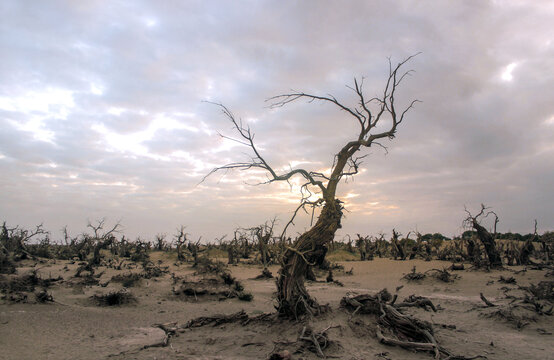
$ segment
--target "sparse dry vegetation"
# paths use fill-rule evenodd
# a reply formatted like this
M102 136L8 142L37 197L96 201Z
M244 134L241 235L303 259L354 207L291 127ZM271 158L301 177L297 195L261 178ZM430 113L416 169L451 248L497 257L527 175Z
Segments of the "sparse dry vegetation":
M358 241L333 241L325 261L310 267L314 277L306 286L331 304L322 305L322 314L303 317L301 322L279 319L271 301L274 284L273 272L277 270L286 247L272 230L262 234L273 234L260 242L260 228L249 228L228 239L222 238L203 243L178 234L173 242L161 242L159 236L152 241L128 241L123 235L106 237L102 229L105 223L97 223L95 235L84 234L60 243L40 241L41 233L34 240L41 244L40 257L33 242L24 242L26 252L17 252L9 231L4 233L12 247L2 253L8 264L0 278L1 306L44 304L48 308L65 307L78 311L91 307L107 312L112 306L145 317L144 309L148 309L148 317L171 319L164 309L188 309L192 306L220 307L223 303L227 314L183 315L175 319L181 323L169 322L156 325L164 334L155 344L171 344L176 351L183 351L181 339L225 339L226 334L240 334L270 328L274 334L242 341L241 349L250 349L249 357L257 357L255 349L265 349L262 358L341 357L352 353L345 347L362 346L370 339L385 353L402 357L404 349L425 353L440 359L466 359L481 355L492 358L486 347L478 346L468 353L468 349L459 347L443 332L474 331L468 324L477 320L536 336L552 334L553 282L547 278L553 269L549 254L544 254L540 235L520 240L507 239L498 234L495 240L500 253L526 244L530 238L533 246L526 266L509 263L509 253L501 260L504 267L493 273L489 266L477 266L473 258L467 256L467 235L453 239L443 238L435 234L418 234L415 240L394 232L389 242L384 235L372 236L356 235ZM379 272L369 275L366 271L389 266L396 279L386 275L377 283L397 286L395 295L384 290L378 293L360 292L358 283L371 284ZM450 300L434 294L442 283L451 292L477 291L477 302ZM476 241L480 259L487 259L486 250ZM140 353L147 357L151 347L142 344ZM429 312L446 323L429 322ZM399 254L398 246L407 254L404 262ZM501 335L493 335L495 343L503 341ZM401 263L404 274L394 269ZM249 310L236 312L245 306ZM467 310L460 315L458 308ZM127 358L124 353L115 357ZM467 357L455 355L463 352ZM323 287L325 292L314 290Z

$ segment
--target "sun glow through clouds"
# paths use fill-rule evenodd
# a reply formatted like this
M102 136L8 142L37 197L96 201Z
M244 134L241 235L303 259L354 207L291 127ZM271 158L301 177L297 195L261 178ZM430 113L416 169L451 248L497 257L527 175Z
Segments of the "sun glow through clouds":
M18 130L32 133L34 139L41 141L53 143L55 133L48 129L48 120L52 119L54 120L59 119L66 120L70 112L75 106L73 98L73 92L68 90L56 88L47 88L40 91L31 91L19 96L5 97L0 97L0 109L10 112L18 112L24 114L27 120L15 120L7 118L8 122L12 124Z
M151 153L143 143L153 139L158 131L163 130L185 130L194 133L204 130L175 119L176 118L163 114L159 114L149 124L146 129L128 134L121 134L107 128L104 123L97 123L92 125L91 129L102 135L104 141L110 151L116 151L133 155L143 156L162 161L170 161L174 158L186 159L194 163L197 169L204 169L197 160L193 161L191 155L181 151L175 151L169 156L165 156ZM127 109L111 107L108 111L111 115L118 116L127 111ZM196 115L192 113L176 113L172 116L184 118L192 118Z
M516 67L517 65L517 63L513 62L506 66L501 76L502 80L506 81L508 82L513 80L513 76L512 73Z

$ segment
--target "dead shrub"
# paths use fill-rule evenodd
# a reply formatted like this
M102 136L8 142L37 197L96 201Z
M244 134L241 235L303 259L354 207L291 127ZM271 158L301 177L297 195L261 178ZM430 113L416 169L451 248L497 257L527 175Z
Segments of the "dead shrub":
M3 254L5 253L0 252L0 274L12 274L16 272L16 269L15 264L12 260L8 254Z
M143 267L144 271L141 274L142 277L148 279L160 277L164 275L165 274L169 273L168 267L161 267L156 265L149 261L145 263L144 262Z
M508 277L501 276L499 277L499 281L500 283L509 284L516 284L516 279L512 276Z
M517 329L521 329L526 326L532 321L536 321L537 317L526 309L522 307L518 306L504 306L502 307L496 308L495 307L493 311L483 314L484 317L489 318L494 318L505 321L514 325Z
M197 274L218 274L226 271L227 265L222 262L218 261L214 261L206 257L200 257L197 262L196 265L197 270L196 271Z
M532 295L539 300L547 300L554 303L554 281L542 281L537 284L531 284L524 289Z
M416 267L414 266L411 271L403 276L402 279L404 279L408 281L418 281L423 279L426 277L425 273L418 272L416 271Z
M119 306L136 302L136 297L125 288L118 291L112 291L105 294L97 295L93 295L90 299L94 302L99 306Z
M54 300L52 295L45 290L47 289L42 289L42 290L36 293L35 294L35 298L38 304L39 303L53 302Z
M441 269L443 270L437 269L432 269L427 271L426 270L425 274L430 273L432 277L438 280L445 282L452 282L458 278L459 276L456 274L449 273L447 269Z

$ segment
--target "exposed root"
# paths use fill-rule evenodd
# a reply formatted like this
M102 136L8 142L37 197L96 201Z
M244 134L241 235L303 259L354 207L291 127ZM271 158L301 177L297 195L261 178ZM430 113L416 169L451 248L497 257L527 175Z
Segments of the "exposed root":
M304 343L301 348L304 348L314 353L319 357L325 358L326 357L323 352L331 343L326 333L330 328L340 327L338 326L330 326L320 332L315 332L310 327L304 326L301 333L298 338L298 340L302 340Z
M454 271L460 271L465 269L463 263L458 264L454 263L452 263L452 264L449 268L449 270Z
M425 273L418 272L416 271L416 267L414 266L411 271L403 276L402 279L404 279L410 281L418 281L423 279L426 277Z
M424 309L428 312L430 308L434 313L438 310L435 306L432 302L432 301L427 298L419 296L413 295L408 296L403 302L394 304L395 308L408 307L419 307Z
M430 273L432 277L441 281L446 282L452 282L460 277L456 274L449 273L447 269L441 269L443 270L437 269L432 269L425 272L425 274L426 274Z
M500 319L512 324L518 329L523 328L531 322L537 321L537 315L553 315L554 306L552 300L554 282L549 282L543 281L536 285L532 284L527 287L519 287L519 289L505 287L505 298L510 300L509 304L494 304L487 299L481 294L481 300L486 304L487 308L494 308L494 310L481 315L485 317ZM525 291L522 296L515 296L507 292L521 290Z
M480 297L483 302L485 303L487 307L495 307L496 305L489 301L483 294L484 293L480 293Z
M432 269L428 270L423 273L416 271L416 267L414 266L411 271L403 276L402 279L409 281L419 281L425 279L428 275L434 278L444 282L452 282L460 276L451 273L446 269Z
M500 276L499 281L500 283L509 284L516 284L516 279L514 277L510 277L506 278L504 276Z
M531 284L527 287L521 287L539 300L547 300L554 303L554 279L549 281L540 281L537 285Z
M191 328L195 328L209 325L216 326L226 323L239 323L244 326L253 321L266 321L271 319L275 315L271 313L265 313L251 317L243 310L229 315L220 314L218 315L200 317L190 320L181 327L187 329Z
M483 315L484 317L491 318L495 318L503 320L514 325L517 329L521 329L526 326L532 321L536 321L537 320L535 315L529 315L525 310L517 306L510 305L508 306L496 307L494 311Z
M465 357L458 357L454 356L448 351L439 345L434 336L432 325L427 322L401 313L397 308L405 306L428 306L432 309L436 310L435 306L427 299L422 297L412 296L408 297L403 303L398 304L394 304L396 297L392 297L388 291L385 289L375 295L366 294L354 296L346 296L341 301L341 306L352 312L352 316L357 313L366 314L372 314L378 316L378 324L376 328L376 335L380 342L390 345L397 346L416 351L424 351L433 352L435 359L440 359L443 355L450 359L462 359Z
M269 279L273 278L273 274L271 272L268 268L264 268L261 274L259 275L254 278L256 280Z

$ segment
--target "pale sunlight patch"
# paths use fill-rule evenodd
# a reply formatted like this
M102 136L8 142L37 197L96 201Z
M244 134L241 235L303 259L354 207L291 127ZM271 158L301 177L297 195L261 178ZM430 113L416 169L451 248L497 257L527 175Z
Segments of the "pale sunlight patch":
M199 131L197 128L186 124L164 114L155 117L150 123L146 129L129 134L121 134L110 130L102 123L92 124L91 129L103 135L105 141L111 151L127 152L136 155L149 157L157 160L170 161L170 157L150 153L147 148L141 143L153 139L156 133L160 130L186 130L195 133ZM112 115L120 114L127 110L119 108L111 108ZM184 152L177 152L177 156L186 156ZM193 114L188 116L195 116Z
M112 115L119 116L123 113L127 111L126 109L118 107L111 107L107 109L108 114Z
M92 124L91 129L103 135L104 139L108 146L108 150L113 151L128 152L139 155L146 155L148 152L146 148L140 143L149 139L144 133L140 132L126 135L122 135L112 131L108 130L104 124Z
M205 85L205 89L206 89L204 97L207 101L212 101L213 99L214 86L215 82L212 78L208 77L204 79Z
M15 128L22 131L32 133L33 139L41 141L50 143L54 143L54 139L55 133L52 131L47 129L44 119L39 118L37 117L22 123L11 120L9 120Z
M104 93L104 89L100 85L93 83L91 83L90 86L90 91L92 94L100 96L101 95Z
M502 80L506 81L508 82L513 80L513 76L512 73L517 66L517 63L513 62L514 63L511 63L505 67L501 75Z
M47 123L49 119L67 119L71 110L75 105L72 91L56 88L47 88L40 91L30 91L22 95L10 97L0 97L0 109L8 111L21 113L26 115L24 121L7 119L16 129L31 133L35 140L53 143L55 133L48 129Z
M212 166L198 159L193 156L188 152L180 150L176 151L174 151L171 155L172 158L184 159L186 162L193 165L193 171L196 173L200 173L205 172L212 167Z
M136 185L127 183L125 182L118 181L116 182L91 182L90 185L97 186L105 186L124 187L136 187Z
M73 91L56 88L48 88L41 91L30 91L23 95L10 97L0 97L0 109L10 111L23 112L27 113L32 112L41 112L45 113L53 110L56 112L57 107L64 107L69 108L74 106Z
M147 17L143 19L143 22L146 27L150 28L154 27L158 24L158 20L154 18L150 17Z
M57 176L52 174L41 172L37 172L39 173L34 173L26 175L24 173L22 176L28 177L32 177L49 178L56 178Z

